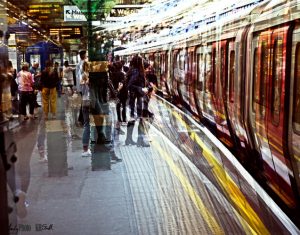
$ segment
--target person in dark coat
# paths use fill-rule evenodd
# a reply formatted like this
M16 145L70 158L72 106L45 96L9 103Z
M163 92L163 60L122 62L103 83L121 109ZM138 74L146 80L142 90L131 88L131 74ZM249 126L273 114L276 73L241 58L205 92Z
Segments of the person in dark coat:
M128 80L128 88L130 96L129 99L130 110L130 114L131 118L134 118L135 101L136 99L137 107L137 116L140 117L142 116L143 102L143 98L146 93L147 95L148 89L144 86L146 86L145 72L144 70L143 61L142 57L141 57L137 55L132 58L132 59L129 70L127 74Z
M53 63L51 61L47 61L46 63L46 67L42 73L41 75L42 93L42 97L43 109L46 121L48 119L49 107L50 104L50 111L52 114L52 118L54 119L56 118L56 114L57 94L56 88L59 81L59 77L57 71L55 71L53 67Z
M118 121L119 123L126 122L127 122L126 113L126 103L128 95L126 83L125 74L121 71L122 69L122 63L120 62L115 62L114 65L114 72L111 73L111 77L114 88L117 93L118 102L116 106L117 115Z

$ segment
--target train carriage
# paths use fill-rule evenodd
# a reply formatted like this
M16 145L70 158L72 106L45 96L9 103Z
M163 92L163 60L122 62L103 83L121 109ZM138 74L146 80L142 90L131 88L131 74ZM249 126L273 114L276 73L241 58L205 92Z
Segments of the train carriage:
M207 125L218 138L233 151L245 167L259 179L263 179L266 184L276 197L280 198L286 207L296 211L299 206L300 179L299 175L300 165L300 48L300 1L264 1L242 1L232 8L227 8L217 13L213 10L202 19L193 34L171 35L169 39L139 47L139 51L143 53L154 53L155 66L159 66L158 76L163 78L166 90L175 104L182 108L186 108L198 120ZM120 55L132 54L130 50L125 50Z

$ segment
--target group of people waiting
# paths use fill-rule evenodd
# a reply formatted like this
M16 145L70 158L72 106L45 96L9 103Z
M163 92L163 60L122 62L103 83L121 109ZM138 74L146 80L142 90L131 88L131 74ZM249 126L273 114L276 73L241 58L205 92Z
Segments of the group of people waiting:
M136 55L132 59L129 64L129 68L125 66L123 61L117 61L111 64L109 70L110 78L112 82L113 87L116 92L112 92L117 96L117 103L116 108L118 121L121 123L127 123L126 110L127 99L128 100L130 111L130 118L134 120L137 115L138 118L143 117L153 117L153 113L149 112L148 106L153 89L157 84L157 79L154 73L152 65L148 62L144 61L141 56ZM136 116L135 114L135 108L136 109Z
M30 63L24 62L21 65L21 70L17 73L13 67L11 62L9 62L8 73L11 78L11 91L13 111L16 114L20 114L25 122L28 118L35 119L38 117L34 113L34 109L42 106L37 103L37 94L40 90L42 98L42 103L45 119L47 121L49 112L52 114L52 118L55 119L56 117L56 103L57 91L56 89L60 80L59 79L58 63L55 62L54 66L52 61L47 61L45 68L41 73L39 70L39 63L35 62L30 69L29 64ZM27 105L29 105L29 116L27 113ZM19 102L15 104L18 99L19 94Z
M39 64L35 62L30 69L28 62L22 63L21 70L17 73L10 61L8 71L12 79L11 90L12 100L16 99L18 93L20 99L18 112L23 116L23 120L36 119L37 117L34 113L34 109L41 106L37 102L37 92L41 92L43 112L45 120L49 118L55 119L56 115L57 97L59 88L60 78L62 76L62 84L64 88L68 90L71 95L74 93L74 82L73 75L74 69L69 65L68 61L64 61L64 67L61 74L58 62L46 61L45 68L41 73L39 70ZM148 105L153 87L155 87L157 82L153 69L150 63L144 61L141 56L135 55L130 62L129 67L125 66L124 61L120 61L118 57L109 66L109 80L112 83L111 92L116 99L116 111L118 120L117 127L119 129L121 124L125 125L128 121L126 111L127 103L129 104L130 112L130 121L143 117L153 117L153 115L148 109ZM80 60L76 67L76 86L75 91L81 95L83 105L80 110L83 126L83 135L82 139L83 147L83 156L90 156L89 143L90 138L89 109L85 103L89 103L89 69L90 67L85 50L80 53ZM27 113L27 105L29 105L29 116Z
M135 55L130 62L129 67L125 66L124 61L120 61L118 57L116 58L114 62L110 63L108 68L110 89L111 96L116 99L116 110L118 122L117 123L117 128L119 128L122 123L124 125L133 121L137 118L152 118L154 114L149 111L148 106L153 89L158 83L151 64L147 62L145 62L141 56ZM84 157L92 155L89 149L90 124L89 123L89 110L88 105L84 105L89 98L89 91L90 87L89 82L89 64L87 61L85 52L79 55L81 59L76 68L76 77L78 86L77 88L81 93L82 100L83 126L83 134L82 138L83 150L82 156ZM128 122L126 111L127 103L129 104L130 112L130 119ZM137 144L132 141L128 144Z

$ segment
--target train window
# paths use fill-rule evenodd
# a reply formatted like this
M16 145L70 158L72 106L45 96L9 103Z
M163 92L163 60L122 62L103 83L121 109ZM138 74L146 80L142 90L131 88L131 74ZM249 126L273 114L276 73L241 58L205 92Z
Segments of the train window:
M209 92L211 90L212 82L212 66L211 61L212 57L211 53L207 53L205 59L205 85L204 90L205 88L205 92Z
M266 84L267 86L268 72L268 51L267 42L265 41L263 41L261 45L261 56L260 75L260 85L259 89L260 101L260 113L263 117L265 115L266 97L267 94L266 93L267 89Z
M160 54L158 53L156 53L154 59L155 59L154 62L154 71L156 76L159 77L160 77L160 71L161 67L160 60Z
M225 50L222 46L221 51L221 74L220 79L222 87L223 88L224 88L225 68L225 61L226 59L225 54Z
M165 74L167 72L169 68L167 67L169 66L168 63L168 54L165 54Z
M293 125L294 129L298 132L300 132L300 43L298 43L296 47L296 51L295 58L296 59L295 64L295 75L294 82L295 80L294 91L293 110Z
M254 113L255 111L255 104L258 103L259 103L259 93L258 89L259 85L259 67L258 52L258 48L255 48L253 62L253 75L254 75L253 79L253 83L252 98L253 96L252 107Z
M213 52L213 56L212 60L213 64L212 72L213 70L212 76L211 87L211 91L215 93L216 85L216 75L217 71L216 70L217 66L216 62L217 64L217 60L216 56L217 57L216 53L216 49L214 47Z
M278 38L275 40L274 47L273 60L272 75L273 73L272 79L273 77L272 86L272 98L271 109L272 119L274 123L278 125L279 124L280 112L280 101L282 74L283 74L282 69L283 71L283 44L282 39Z
M229 96L230 102L234 102L234 86L235 64L235 51L231 51L230 53L229 64Z
M198 81L197 84L197 88L198 90L202 90L203 88L203 84L205 68L204 60L203 56L204 56L202 53L197 55L197 69L198 67L197 76L198 76L197 81Z
M186 61L185 70L186 68L185 72L184 79L185 84L188 84L188 81L190 77L190 66L191 68L190 63L190 57L191 59L190 54L189 52L186 57Z
M173 71L173 75L175 79L178 79L179 63L178 65L179 61L179 55L177 52L175 55L174 53Z
M185 60L185 55L180 55L179 60L179 68L180 70L184 70Z

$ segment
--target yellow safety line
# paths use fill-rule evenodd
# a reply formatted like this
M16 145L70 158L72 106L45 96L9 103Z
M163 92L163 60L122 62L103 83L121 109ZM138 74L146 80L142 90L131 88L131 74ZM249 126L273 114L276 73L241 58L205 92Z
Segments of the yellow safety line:
M207 148L207 147L202 141L200 137L193 131L190 135L193 140L203 149L203 155L209 163L209 164L213 166L212 170L215 176L218 181L220 186L226 191L227 191L230 198L232 202L237 208L241 215L244 219L251 227L250 229L255 233L264 234L269 234L269 232L265 226L251 206L247 201L243 194L238 187L219 162L214 156L211 150ZM182 118L176 112L172 112L175 117L188 129L190 128ZM240 220L243 226L247 226Z
M161 157L166 161L170 168L178 179L189 196L195 205L205 221L213 233L219 235L224 234L224 231L206 207L194 188L192 186L189 182L189 181L184 175L181 171L179 167L174 163L172 159L160 146L158 142L154 141L152 143L159 152Z

